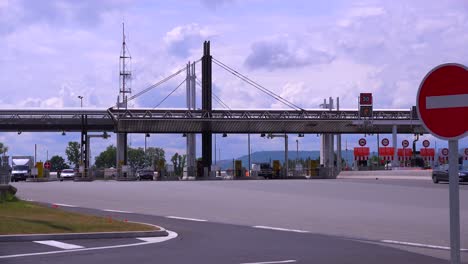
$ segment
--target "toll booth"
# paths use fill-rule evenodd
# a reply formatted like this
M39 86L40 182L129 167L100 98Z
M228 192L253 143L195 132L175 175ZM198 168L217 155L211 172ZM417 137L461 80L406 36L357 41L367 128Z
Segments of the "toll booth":
M158 159L157 165L157 169L160 181L161 180L166 178L166 167L165 160L161 159L159 161Z
M235 160L235 177L237 177L238 178L243 176L242 169L242 160Z
M369 147L355 147L354 150L354 158L355 162L358 167L367 167L368 163L369 155L370 155L370 151Z
M281 164L279 160L273 160L273 178L280 178L281 170Z
M35 168L37 168L37 178L43 178L44 176L43 162L36 162Z
M310 160L309 166L309 170L308 175L311 176L319 176L319 161L315 160Z

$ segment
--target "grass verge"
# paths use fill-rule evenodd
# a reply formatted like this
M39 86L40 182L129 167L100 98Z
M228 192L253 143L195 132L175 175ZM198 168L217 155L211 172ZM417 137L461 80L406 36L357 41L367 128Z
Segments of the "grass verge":
M0 203L0 235L25 234L71 233L102 232L144 231L154 231L159 229L151 226L133 223L129 223L124 219L114 219L106 217L100 217L75 213L69 212L53 207L46 207L38 204L15 199L15 200Z

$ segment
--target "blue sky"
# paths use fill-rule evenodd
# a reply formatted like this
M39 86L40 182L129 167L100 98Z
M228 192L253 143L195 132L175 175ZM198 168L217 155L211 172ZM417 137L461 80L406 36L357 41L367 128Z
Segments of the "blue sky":
M426 73L436 65L447 62L456 62L468 65L468 29L468 3L462 0L432 1L386 1L382 0L340 1L203 0L199 1L145 1L109 0L93 1L51 0L47 1L19 0L0 0L0 50L4 53L0 57L1 108L39 107L44 108L79 107L78 95L84 96L83 104L87 107L109 107L115 103L118 89L118 59L121 42L121 22L125 21L134 77L132 83L133 91L137 92L158 81L186 64L201 57L203 40L211 40L213 57L231 66L287 99L305 108L317 108L324 98L339 97L343 108L356 108L356 98L360 92L373 92L376 108L397 108L408 109L415 104L416 93L420 82ZM214 92L231 108L277 108L282 106L213 65ZM45 153L64 155L65 144L71 140L79 140L79 133L68 133L65 137L54 133L31 134L0 133L0 140L9 146L11 155L33 154L34 144L39 146L39 159L45 159ZM247 135L231 135L222 139L221 158L230 158L247 154ZM148 145L164 147L169 155L186 152L184 138L178 135L154 135L148 139ZM134 106L153 107L180 82L180 78L146 94L134 102ZM252 151L283 149L282 139L267 140L252 136ZM160 107L183 107L185 103L184 89L180 89ZM300 139L300 150L317 150L319 146L318 136L312 135ZM115 144L115 136L107 141L96 139L92 147L92 154L97 154L111 143ZM130 135L131 146L143 146L144 135ZM343 138L350 148L355 146L361 134ZM290 136L290 149L295 149L295 136ZM412 135L400 135L399 140L412 139ZM367 142L375 149L375 136ZM460 146L468 146L468 139L460 141ZM437 146L447 146L446 142L438 141ZM422 137L433 140L430 135Z

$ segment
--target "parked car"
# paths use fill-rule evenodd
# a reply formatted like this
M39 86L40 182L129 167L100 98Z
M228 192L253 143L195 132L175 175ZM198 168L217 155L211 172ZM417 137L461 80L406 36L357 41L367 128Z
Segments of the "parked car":
M434 183L437 183L441 181L449 181L448 171L449 169L449 165L447 164L443 164L445 165L440 165L439 167L434 169L432 173L432 179ZM459 172L458 174L460 183L461 182L468 182L468 168L464 167L461 165L459 165Z
M155 178L154 174L154 170L148 169L137 170L136 176L137 180L143 180L145 179L150 180L154 180Z
M61 171L60 176L60 181L67 180L73 180L76 175L76 173L74 169L65 169Z

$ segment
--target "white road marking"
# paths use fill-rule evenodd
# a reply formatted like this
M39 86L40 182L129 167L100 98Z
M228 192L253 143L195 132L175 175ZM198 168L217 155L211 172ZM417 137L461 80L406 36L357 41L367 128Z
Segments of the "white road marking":
M286 263L294 263L298 261L294 260L285 260L283 261L273 261L261 262L257 262L241 263L242 264L269 264Z
M55 205L65 207L76 207L78 206L66 204L57 203L52 204Z
M175 216L167 216L165 217L173 219L186 220L191 221L202 222L206 222L207 220L192 218L181 217Z
M103 211L111 212L124 213L131 213L133 212L119 210L107 209L103 209Z
M391 240L380 240L380 242L385 243L403 245L412 246L429 248L436 249L450 250L450 247L433 245L427 244L416 243L410 242L399 241ZM463 249L462 247L461 251L468 251L468 249Z
M168 236L164 237L150 237L136 238L138 239L146 242L153 243L158 243L166 241L177 237L178 235L178 234L174 232L168 231Z
M309 231L293 229L280 228L276 227L264 226L252 226L255 228L265 229L281 231L295 232L300 233L309 233Z
M454 95L434 96L430 96L426 97L426 108L429 109L453 108L460 107L468 107L468 94L458 94Z
M33 241L33 242L50 246L59 248L68 250L73 249L78 249L83 248L82 246L71 244L61 242L53 240L44 240L42 241Z
M46 255L64 253L72 252L87 251L97 250L110 249L129 247L145 245L152 244L160 242L163 242L176 237L178 236L178 234L174 232L167 230L166 231L170 234L166 237L160 237L164 239L162 239L154 242L144 242L129 244L121 245L109 246L99 247L89 248L73 249L69 250L53 251L46 252L32 253L24 254L8 255L0 256L0 259L13 258L32 256Z

